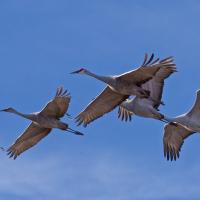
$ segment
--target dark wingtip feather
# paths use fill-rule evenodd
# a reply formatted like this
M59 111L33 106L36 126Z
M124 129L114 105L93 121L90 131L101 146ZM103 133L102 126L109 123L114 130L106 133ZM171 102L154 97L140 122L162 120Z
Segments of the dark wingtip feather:
M148 54L146 53L145 52L144 62L143 60L142 66L144 66L148 58Z
M151 64L152 65L156 64L160 59L158 58L154 60Z
M154 54L152 53L150 58L146 63L145 65L148 66L146 65L150 64L154 57Z
M168 57L161 60L160 59L160 63L164 63L167 62L165 63L173 62L174 61L173 56L170 56Z
M130 114L129 116L129 121L133 120L132 119L132 116Z

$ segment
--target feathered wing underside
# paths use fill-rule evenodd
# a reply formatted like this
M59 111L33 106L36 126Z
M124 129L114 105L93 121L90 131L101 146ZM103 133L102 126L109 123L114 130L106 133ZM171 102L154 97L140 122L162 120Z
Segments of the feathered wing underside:
M160 63L162 63L166 64L161 67L160 68L152 79L143 84L142 85L141 87L146 90L150 91L150 98L154 100L150 101L152 102L152 106L156 108L157 109L162 101L162 96L164 84L164 80L169 77L172 73L176 72L176 66L173 62L173 58L171 57L165 59L160 61Z
M68 94L67 90L63 91L63 87L61 87L57 89L56 94L53 100L47 103L47 104L40 113L41 114L45 116L50 117L56 118L58 119L64 116L68 109L70 101L71 98L69 92Z
M176 66L177 65L173 64L173 58L171 57L169 57L159 61L159 63L163 64L154 76L153 78L141 85L142 88L148 91L150 91L150 97L148 102L155 108L158 109L159 106L161 102L164 84L164 80L169 77L172 73L176 72ZM122 122L123 120L127 121L130 120L131 122L131 115L132 117L134 113L131 110L127 109L126 108L126 104L129 104L130 107L130 104L135 100L133 99L125 102L125 106L124 107L123 102L119 107L118 114L118 118L121 118ZM144 63L147 62L147 57L145 57ZM140 97L134 97L138 99Z
M167 159L168 160L175 160L180 157L179 156L181 149L182 146L184 142L184 138L185 139L194 133L188 130L179 124L175 123L170 123L166 125L165 124L164 131L163 143L164 147L164 155Z
M160 61L159 60L158 58L154 60L153 61L154 55L153 53L149 59L148 60L148 56L149 55L145 54L144 62L143 63L140 67L135 70L130 71L123 74L117 77L117 78L122 80L125 81L132 82L138 85L140 85L148 81L153 78L153 77L160 68L160 67L165 66L169 66L167 67L174 66L174 64L168 63L166 60L170 59L168 58L164 59Z
M135 114L124 107L125 106L119 105L118 114L118 119L119 117L122 121L126 120L124 121L131 121L132 120L132 116Z
M77 117L76 118L77 125L79 125L83 124L85 127L90 123L98 118L111 111L122 102L129 97L126 95L122 95L117 93L112 90L107 86L100 95L95 98Z
M200 123L200 91L199 89L196 93L196 99L194 104L192 108L188 113L187 115L190 117L193 117L198 119Z
M24 132L23 134L18 137L14 144L9 147L7 151L9 156L15 159L22 153L35 145L42 139L48 135L52 129L46 128L41 127L33 122L29 125L29 126Z

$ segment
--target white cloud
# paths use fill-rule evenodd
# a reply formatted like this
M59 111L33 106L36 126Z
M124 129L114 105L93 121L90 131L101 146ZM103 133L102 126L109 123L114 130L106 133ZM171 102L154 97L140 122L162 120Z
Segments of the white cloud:
M145 166L139 165L137 160L131 161L131 158L124 158L120 155L119 158L115 158L110 154L94 155L90 158L70 156L72 157L66 159L65 155L59 155L55 154L41 160L33 159L19 159L15 161L5 158L1 158L0 173L0 194L7 194L27 199L43 199L64 199L75 200L79 199L84 200L113 200L152 199L167 199L174 198L178 199L189 198L191 199L200 196L200 191L198 187L200 183L200 179L196 177L199 170L199 165L190 168L182 174L175 169L171 171L152 170L152 166Z

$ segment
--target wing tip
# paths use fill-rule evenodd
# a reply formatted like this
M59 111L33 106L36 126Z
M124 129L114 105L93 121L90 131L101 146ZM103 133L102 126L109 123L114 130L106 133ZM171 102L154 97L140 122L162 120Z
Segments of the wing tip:
M75 117L75 121L77 124L77 126L83 125L83 127L87 127L88 123L85 121L84 120L82 116L81 115L77 115L79 116Z
M10 156L8 157L14 160L18 157L18 154L16 152L9 148L7 151L7 155Z
M56 89L56 93L55 97L66 97L71 98L70 91L69 93L67 89L65 89L65 91L63 86L61 86Z
M159 61L159 58L157 58L154 60L153 61L154 57L154 53L152 53L150 57L148 55L146 52L145 55L144 60L141 66L145 67L151 64L154 64ZM149 58L148 60L148 56Z
M119 106L118 113L118 119L120 119L123 123L123 121L127 122L128 120L130 122L132 119L132 115L121 106Z

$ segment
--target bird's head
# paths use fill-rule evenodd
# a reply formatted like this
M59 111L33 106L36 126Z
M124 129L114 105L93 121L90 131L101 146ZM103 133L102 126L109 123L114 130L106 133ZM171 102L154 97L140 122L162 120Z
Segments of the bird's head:
M81 68L81 69L71 72L71 74L84 74L88 71L84 68Z
M11 112L11 113L15 112L15 109L11 107L8 108L0 110L2 112Z

